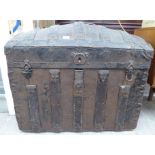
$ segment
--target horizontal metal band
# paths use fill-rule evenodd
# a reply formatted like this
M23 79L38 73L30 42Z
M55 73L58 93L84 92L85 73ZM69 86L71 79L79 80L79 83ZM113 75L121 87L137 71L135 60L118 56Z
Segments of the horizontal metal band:
M126 69L128 67L129 63L110 62L90 62L86 64L78 65L72 63L74 62L52 62L54 63L48 62L30 62L32 68L35 69L35 68L37 69L42 68L46 69L51 68L55 69L56 68L74 68L72 69L77 68L93 68L91 69L99 68L104 69L102 68L107 69ZM24 63L22 62L11 62L13 63L8 63L8 67L11 68L22 68L24 67ZM134 63L133 67L135 68L133 69L148 69L150 65L151 64L144 64Z

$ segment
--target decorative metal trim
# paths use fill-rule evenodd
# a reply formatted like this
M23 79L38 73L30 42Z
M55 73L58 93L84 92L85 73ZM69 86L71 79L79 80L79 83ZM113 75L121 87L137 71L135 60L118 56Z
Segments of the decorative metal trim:
M27 79L31 78L32 74L32 68L29 62L30 61L26 59L25 61L24 59L24 70L23 68L22 73L26 79Z
M95 128L102 130L104 125L105 118L104 117L104 106L106 103L107 87L109 72L108 70L100 70L98 73L98 78L97 83L96 94L95 105L94 120L94 124Z
M50 97L51 95L50 100L52 109L51 110L52 114L51 112L52 127L57 130L59 130L61 127L62 114L61 110L62 112L61 103L61 91L60 82L61 84L60 77L60 70L56 69L53 69L49 70L49 71L51 75L50 86Z
M103 68L108 70L113 69L124 69L128 67L129 63L119 62L108 62L100 61L102 62L96 61L86 61L86 63L82 65L76 65L76 68L74 62L72 64L70 61L62 62L51 62L47 61L49 62L31 62L31 66L37 69L52 69L50 68L57 69L67 69L65 68L72 69L78 68L81 69L94 69L98 68L99 69L103 69ZM134 63L134 68L135 70L142 69L148 69L150 65L149 63L144 63L146 62L142 63L144 64L137 62ZM10 68L23 68L23 62L8 62L9 69Z
M49 71L51 75L51 80L54 81L58 80L60 75L60 70L56 69L53 69L49 70Z
M83 70L75 70L74 83L74 89L73 104L73 112L74 118L73 123L74 127L78 132L81 129L82 125L82 112L83 98L83 94L84 82L83 77L84 79L83 75L84 76Z
M88 53L86 52L81 53L83 52L80 53L78 52L79 53L75 52L72 52L72 53L74 64L76 64L80 65L81 63L81 65L86 63L87 57L88 57Z
M153 59L153 55L149 54L147 51L143 50L142 55L144 58L148 60Z
M135 76L135 80L130 89L129 99L126 110L125 123L131 126L131 128L135 128L137 123L138 118L140 113L140 110L142 105L144 89L147 79L148 75L148 70L138 70L140 71L136 71Z
M118 103L118 108L117 108L118 110L116 118L116 128L117 130L121 130L124 129L124 125L125 121L126 112L128 101L130 90L130 85L121 85L119 90Z
M39 109L38 98L37 89L36 85L26 85L27 92L28 96L28 100L29 112L30 119L32 128L32 131L40 131L41 125L39 114Z

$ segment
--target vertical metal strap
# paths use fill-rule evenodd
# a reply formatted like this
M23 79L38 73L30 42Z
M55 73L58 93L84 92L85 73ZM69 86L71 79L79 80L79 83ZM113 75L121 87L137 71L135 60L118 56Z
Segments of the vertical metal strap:
M51 75L50 88L50 93L51 91L50 96L51 105L52 109L51 108L52 115L51 113L52 117L51 115L52 119L51 117L52 121L52 127L56 129L60 129L61 125L61 120L62 114L61 109L62 111L61 106L61 93L60 78L60 70L54 69L53 69L49 70L49 71Z
M122 130L124 127L126 112L128 100L130 91L130 85L121 85L119 90L118 103L118 110L116 118L116 130Z
M82 126L82 113L83 97L84 81L84 79L83 81L84 75L83 70L75 70L74 81L74 87L73 106L74 118L74 122L73 120L74 127L76 130L80 130Z
M38 100L37 89L36 85L26 85L27 92L28 104L29 108L29 112L30 120L32 128L32 131L36 131L36 132L40 130L41 126L41 124L39 114L39 107Z
M142 104L143 98L144 89L147 79L148 75L148 71L146 70L138 70L135 72L135 76L134 83L132 84L130 89L129 100L127 104L126 112L125 121L126 126L125 127L128 125L130 125L130 128L135 128L137 124L137 120L138 120Z
M106 102L107 88L107 87L109 72L108 70L100 70L98 73L98 78L97 83L96 94L95 105L94 120L94 124L95 128L99 129L103 129L105 117L104 114L104 106Z

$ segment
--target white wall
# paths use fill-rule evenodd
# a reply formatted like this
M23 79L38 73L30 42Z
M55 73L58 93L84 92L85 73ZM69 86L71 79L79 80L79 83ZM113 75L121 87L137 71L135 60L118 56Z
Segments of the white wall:
M7 64L5 55L4 54L4 47L5 43L9 40L10 36L9 34L8 21L6 20L1 20L0 25L0 64L2 76L3 83L4 85L5 95L7 103L8 109L10 115L14 115L15 114L13 101L12 94L10 88L8 76Z
M8 20L1 20L0 23L0 65L2 76L3 83L4 85L5 95L7 103L8 110L10 115L15 115L14 106L12 95L10 88L9 80L8 78L8 74L6 58L4 52L4 46L6 43L11 37L9 34L9 31ZM23 20L23 31L29 31L33 29L33 21L31 20Z

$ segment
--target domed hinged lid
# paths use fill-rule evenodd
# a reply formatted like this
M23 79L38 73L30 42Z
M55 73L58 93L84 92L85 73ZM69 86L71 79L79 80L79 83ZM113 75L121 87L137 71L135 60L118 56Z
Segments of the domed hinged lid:
M99 47L116 48L135 49L139 49L152 50L152 49L143 39L139 37L120 30L114 30L98 25L94 25L87 24L83 22L76 22L71 24L63 25L55 25L48 28L43 29L39 29L26 33L22 33L16 36L8 42L6 46L8 47L21 46L72 46L91 47Z

